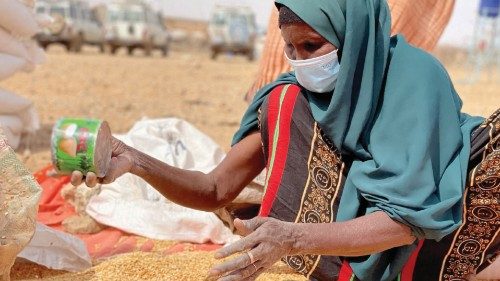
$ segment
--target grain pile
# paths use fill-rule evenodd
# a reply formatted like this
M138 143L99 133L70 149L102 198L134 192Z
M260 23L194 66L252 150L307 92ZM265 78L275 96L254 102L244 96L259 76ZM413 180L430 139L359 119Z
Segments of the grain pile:
M104 280L108 281L157 280L165 281L169 280L182 281L194 281L198 280L202 281L207 280L207 274L210 268L218 262L213 257L213 253L207 252L184 252L166 256L156 253L132 253L118 256L100 263L85 272L77 273L68 273L46 270L37 265L17 263L13 270L13 280L47 280L96 281ZM262 281L274 281L278 280L297 281L308 280L300 275L292 273L288 267L282 263L278 263L269 270L260 276L257 280Z
M242 97L251 83L257 70L257 63L248 63L244 57L221 57L216 61L210 60L208 52L173 52L165 59L159 57L147 58L140 55L129 57L123 52L116 56L100 55L96 49L85 49L81 55L67 54L59 45L49 48L48 63L29 75L21 74L6 81L3 85L22 93L35 103L43 125L40 131L26 140L24 148L18 151L29 168L35 171L50 163L50 133L54 122L62 116L91 117L110 121L110 125L114 133L123 133L128 131L136 121L144 117L156 118L173 116L187 120L212 138L227 151L232 137L247 106ZM135 253L114 258L97 264L91 269L82 273L70 273L48 270L38 266L19 263L14 266L13 280L135 280L152 277L148 280L203 280L208 269L213 262L212 253L189 252L166 256L155 253ZM469 85L457 83L456 87L464 102L464 112L486 116L500 106L499 83L485 76L478 83ZM290 275L283 265L277 265L258 280L306 280L296 275ZM444 62L455 81L468 74L462 65ZM161 245L155 242L155 251L160 251L174 242L168 241Z

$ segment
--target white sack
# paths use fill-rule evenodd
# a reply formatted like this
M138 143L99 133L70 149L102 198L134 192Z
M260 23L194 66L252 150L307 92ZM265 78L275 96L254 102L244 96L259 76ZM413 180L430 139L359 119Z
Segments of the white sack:
M11 55L3 54L0 53L0 81L5 79L11 76L15 73L24 69L27 65L27 60L23 58L16 57ZM0 0L0 2L2 1L4 0Z
M29 100L11 92L0 88L0 114L15 114L21 111L26 111L29 107L33 106L33 102Z
M0 28L0 53L2 53L22 58L28 58L28 52L26 46L20 41L16 38L15 38L3 28Z
M233 241L237 238L213 213L194 210L180 206L169 201L143 180L135 176L128 174L123 176L113 183L108 185L103 185L101 193L91 199L86 209L87 213L100 223L118 228L128 232L155 239L178 240L200 243L211 242L221 244ZM118 137L127 144L175 167L205 172L209 172L224 158L225 154L219 146L212 140L187 122L176 118L140 121L125 135Z
M31 72L35 69L37 65L45 63L46 59L45 53L43 49L39 47L37 43L31 40L26 42L25 41L24 45L27 50L27 63L24 68L23 71L27 72Z
M10 147L14 148L12 149L17 149L20 143L20 140L23 127L21 119L19 117L11 115L0 115L0 124L3 128L3 132Z
M35 6L35 0L18 0L25 5L30 8L34 8Z
M24 98L10 92L0 89L0 124L4 126L5 135L11 147L15 149L19 146L21 134L24 133L33 133L40 128L40 120L32 102Z
M71 271L74 272L84 270L91 267L92 265L91 259L84 242L75 236L59 231L50 228L37 222L35 233L31 241L26 247L18 256L19 257L44 266L51 269Z
M37 14L36 17L36 21L39 26L43 28L48 27L54 22L54 19L48 15L46 14Z
M12 115L18 117L22 122L22 133L33 133L40 128L40 122L39 117L34 107L33 102L15 94L0 88L0 115Z
M41 30L40 29L35 19L32 9L17 0L0 0L0 27L2 27L9 31L14 35L23 37L27 38L31 37Z

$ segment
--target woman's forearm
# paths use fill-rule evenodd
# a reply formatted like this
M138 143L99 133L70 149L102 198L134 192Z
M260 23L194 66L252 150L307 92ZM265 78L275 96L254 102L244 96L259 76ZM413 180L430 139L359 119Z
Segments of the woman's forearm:
M293 254L309 254L343 256L361 256L381 252L391 248L413 243L415 239L411 232L410 228L391 219L386 213L379 211L349 221L319 224L308 223L300 224L295 224L296 237L295 250Z
M130 147L133 152L134 158L134 164L132 167L131 173L139 176L160 192L164 196L174 202L184 206L201 210L214 210L222 203L217 196L217 188L215 180L211 175L196 171L185 170L174 167Z
M261 144L260 133L253 133L234 146L230 150L222 162L215 167L214 170L207 174L200 172L180 169L164 163L135 149L128 147L133 162L130 172L142 178L170 200L181 205L199 210L212 211L221 207L226 204L231 202L241 191L246 186L261 172L265 165Z

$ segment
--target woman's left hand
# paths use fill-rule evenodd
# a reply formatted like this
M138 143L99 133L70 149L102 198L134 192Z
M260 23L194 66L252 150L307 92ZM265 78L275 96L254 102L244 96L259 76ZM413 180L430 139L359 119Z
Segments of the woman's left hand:
M236 219L234 223L236 228L246 235L244 238L223 248L216 252L215 257L221 259L239 252L245 252L232 259L230 259L212 268L209 274L212 277L219 277L221 281L248 280L254 280L263 272L268 269L283 257L294 254L294 247L299 237L296 232L293 223L285 222L270 218L257 217L252 219L244 221Z

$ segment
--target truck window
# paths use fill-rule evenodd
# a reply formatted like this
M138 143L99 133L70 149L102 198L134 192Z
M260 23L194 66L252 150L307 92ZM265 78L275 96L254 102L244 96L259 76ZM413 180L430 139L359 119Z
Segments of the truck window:
M78 17L78 15L76 7L74 5L70 5L70 17L74 19L77 19Z

